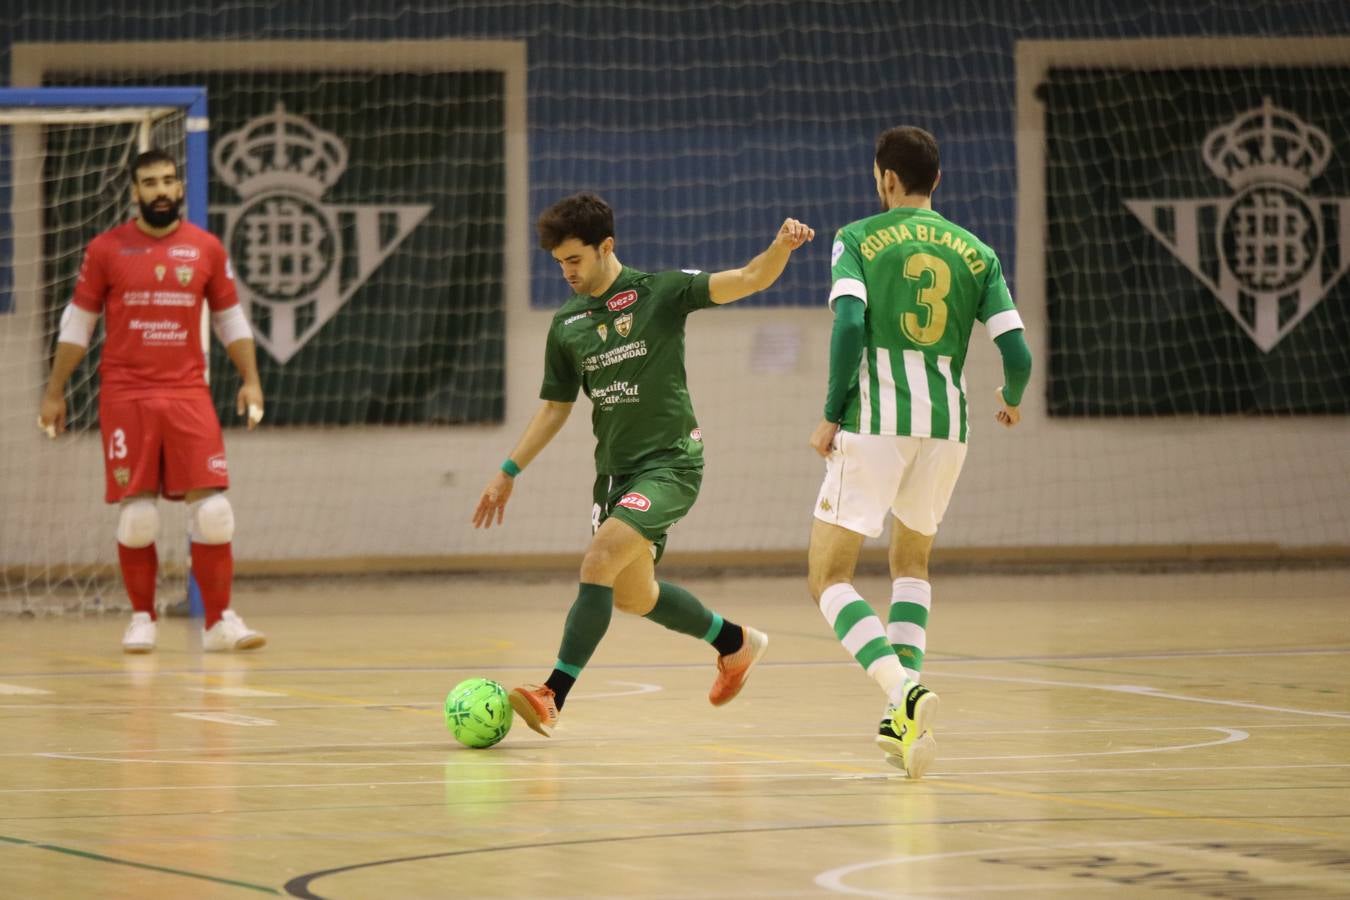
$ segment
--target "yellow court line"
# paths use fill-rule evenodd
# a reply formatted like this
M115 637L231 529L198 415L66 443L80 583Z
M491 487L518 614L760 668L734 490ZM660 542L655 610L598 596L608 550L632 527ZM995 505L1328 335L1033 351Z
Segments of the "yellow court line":
M354 706L388 706L395 711L426 715L442 716L440 710L422 710L403 707L396 703L384 704L372 700L285 687L286 694L297 698L339 703ZM164 672L153 671L149 673L161 677L171 676L183 681L190 681L213 687L233 687L238 685L230 683L232 673L202 672ZM120 671L136 675L136 670L127 668L125 659L114 662L106 658L65 655L61 659L80 663L111 671ZM254 685L262 689L266 687Z

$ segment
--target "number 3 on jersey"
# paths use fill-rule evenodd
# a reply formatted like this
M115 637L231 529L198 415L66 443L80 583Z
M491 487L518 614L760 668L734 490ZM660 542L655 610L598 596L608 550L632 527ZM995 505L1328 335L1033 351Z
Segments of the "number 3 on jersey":
M905 278L920 282L917 297L917 303L928 311L925 317L916 312L905 312L901 317L901 329L903 334L917 345L926 346L937 343L942 337L946 327L948 316L946 301L951 285L951 275L949 265L941 258L928 253L919 253L909 257L905 263L904 272ZM924 274L931 274L931 281L924 285Z
M126 442L125 432L122 428L117 428L111 433L108 448L108 458L111 460L126 458L128 452Z

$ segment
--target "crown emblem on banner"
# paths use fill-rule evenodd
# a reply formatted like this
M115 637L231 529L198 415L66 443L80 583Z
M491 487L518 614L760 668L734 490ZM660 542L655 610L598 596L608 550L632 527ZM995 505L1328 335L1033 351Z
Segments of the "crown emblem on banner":
M223 220L222 237L237 274L236 284L241 300L254 315L254 338L283 366L325 326L432 210L431 204L390 204L355 185L347 187L358 199L337 201L323 197L344 173L349 161L347 146L340 137L277 103L272 110L251 119L218 140L212 155L216 177L239 195L239 204L214 205L212 214ZM365 196L382 202L360 202Z
M1332 143L1324 131L1306 122L1292 112L1279 108L1267 96L1260 107L1247 111L1207 133L1202 146L1202 156L1208 168L1237 191L1251 184L1273 182L1304 190L1326 167L1332 152Z
M347 150L338 136L319 127L304 117L288 113L279 101L272 112L250 120L242 127L223 136L214 149L212 156L217 177L242 196L250 196L269 189L283 186L320 197L340 178L347 165Z
M1197 278L1263 352L1271 352L1324 298L1350 268L1350 253L1334 249L1350 232L1350 198L1310 194L1308 187L1327 168L1335 147L1326 132L1265 97L1260 105L1241 112L1209 131L1198 148L1205 165L1234 191L1230 196L1214 196L1209 188L1192 197L1147 197L1122 200L1142 226ZM1335 116L1340 110L1326 109L1325 115Z

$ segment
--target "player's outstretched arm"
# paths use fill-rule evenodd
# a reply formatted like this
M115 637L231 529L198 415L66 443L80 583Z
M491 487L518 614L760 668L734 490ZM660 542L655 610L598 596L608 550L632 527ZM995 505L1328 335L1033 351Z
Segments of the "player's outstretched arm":
M709 282L710 299L717 304L731 303L768 288L779 278L785 268L791 253L814 238L814 230L796 219L788 218L783 223L768 248L742 267L711 274Z
M573 407L574 403L545 400L527 426L524 433L508 458L518 472L523 471L563 427ZM503 523L505 507L512 493L515 475L509 473L503 468L493 474L483 491L474 512L472 521L475 528L489 528Z

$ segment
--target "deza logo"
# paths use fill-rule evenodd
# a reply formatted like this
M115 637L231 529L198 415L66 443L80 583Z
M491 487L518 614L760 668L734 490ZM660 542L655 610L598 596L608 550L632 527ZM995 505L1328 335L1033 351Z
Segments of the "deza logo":
M1263 104L1208 132L1200 149L1205 165L1235 192L1233 196L1216 199L1140 199L1123 201L1142 224L1207 287L1262 351L1270 352L1320 301L1350 267L1350 198L1316 197L1306 189L1325 169L1334 150L1327 133L1265 98Z
M629 492L622 497L616 505L620 507L625 507L640 512L648 511L652 505L650 499L638 492Z
M638 293L634 290L627 290L613 296L607 301L606 305L609 310L613 312L618 312L623 310L637 302L638 298Z
M238 193L241 203L221 208L225 219L224 242L238 272L239 299L265 311L266 316L254 316L256 338L279 363L285 363L330 320L431 210L431 205L328 204L321 199L342 175L348 164L348 150L338 136L287 110L279 102L272 112L250 119L240 129L222 136L211 157L218 178Z

